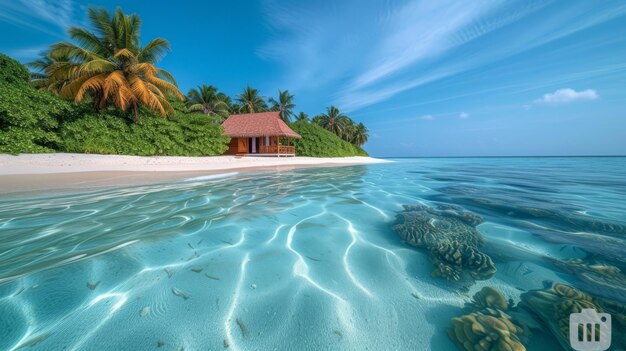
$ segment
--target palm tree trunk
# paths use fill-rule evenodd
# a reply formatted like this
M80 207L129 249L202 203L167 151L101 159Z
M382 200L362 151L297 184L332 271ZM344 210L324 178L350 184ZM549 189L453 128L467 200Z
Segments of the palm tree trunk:
M136 102L133 102L133 108L134 122L137 123L138 123L139 119L138 114L138 106Z

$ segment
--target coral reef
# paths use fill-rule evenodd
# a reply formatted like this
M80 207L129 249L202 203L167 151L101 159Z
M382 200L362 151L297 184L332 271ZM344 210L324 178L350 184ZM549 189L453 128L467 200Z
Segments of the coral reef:
M530 310L540 318L550 329L564 348L569 350L569 318L571 313L577 313L584 309L594 309L600 313L605 312L610 313L614 321L618 326L613 330L624 330L622 328L626 327L626 307L624 304L589 295L585 292L568 285L556 283L545 289L533 290L525 293L521 296L523 306ZM613 345L617 349L622 349L626 347L626 339L623 336L614 338Z
M428 250L432 261L437 267L432 274L453 281L461 280L463 272L467 272L471 278L478 280L490 279L495 273L496 269L490 257L479 250L483 243L483 239L475 226L483 222L482 218L457 206L447 205L437 205L436 209L424 205L404 205L404 211L398 214L394 229L405 242L412 246Z
M451 339L461 350L474 351L525 351L521 338L529 333L521 326L507 312L509 304L502 293L493 287L485 287L473 296L473 301L465 306L470 310L467 314L451 319L452 326L448 331L448 335Z
M575 276L581 281L577 285L579 288L592 294L608 299L626 301L626 275L617 267L611 265L591 262L586 262L581 259L573 259L563 260L551 259L550 261L559 269L564 272Z

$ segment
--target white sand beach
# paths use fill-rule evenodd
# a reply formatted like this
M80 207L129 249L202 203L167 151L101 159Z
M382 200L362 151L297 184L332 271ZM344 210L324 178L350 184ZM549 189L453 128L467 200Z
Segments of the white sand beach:
M209 174L258 171L287 170L300 168L344 166L392 162L387 160L365 157L321 158L305 157L245 157L225 156L203 157L179 157L167 156L151 157L112 155L52 153L54 154L42 154L0 155L0 194L61 189L74 189L141 184L149 184Z
M164 156L154 157L84 154L55 153L51 154L23 154L15 156L11 155L0 155L0 175L37 174L92 172L102 172L106 171L125 172L176 172L213 171L260 167L301 166L313 166L326 165L331 166L381 163L390 161L368 157L317 158L309 157L256 157L248 156L244 157L226 156L200 157L186 157Z

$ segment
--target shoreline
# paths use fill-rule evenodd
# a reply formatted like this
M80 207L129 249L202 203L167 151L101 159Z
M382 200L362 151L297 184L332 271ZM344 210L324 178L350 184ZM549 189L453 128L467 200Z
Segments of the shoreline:
M365 157L322 158L302 157L258 157L250 156L238 158L233 156L191 157L165 156L146 157L138 156L53 153L55 154L40 154L0 155L0 194L18 194L64 190L74 190L100 188L116 186L148 185L207 175L230 173L244 173L262 171L282 171L307 168L349 166L393 162L387 160Z

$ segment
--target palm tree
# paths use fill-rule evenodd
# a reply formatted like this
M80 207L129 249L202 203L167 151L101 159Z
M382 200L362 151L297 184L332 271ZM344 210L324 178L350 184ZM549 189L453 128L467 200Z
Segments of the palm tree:
M60 91L67 83L69 79L52 79L49 77L47 72L56 64L60 62L66 62L70 59L66 57L55 57L49 52L42 54L41 59L25 64L31 68L30 77L32 83L37 89L48 90L58 95Z
M349 119L346 115L340 112L338 108L334 106L330 106L325 113L315 117L314 122L315 122L324 128L332 132L338 136L342 137L347 127Z
M294 115L293 110L296 106L293 102L294 96L289 94L288 90L282 91L279 90L279 95L278 100L273 99L275 98L270 98L269 101L272 105L272 110L280 112L280 116L285 122L289 122L292 115Z
M227 118L230 112L230 98L222 93L218 93L216 87L209 85L203 85L190 90L187 95L188 101L188 107L190 111L200 111L209 116L216 115L222 118L222 119Z
M300 112L296 117L296 122L303 121L308 121L308 114L304 113L305 112Z
M143 106L164 116L175 111L167 99L172 96L181 100L185 97L179 91L171 74L154 66L169 51L169 44L165 39L155 38L142 48L139 40L141 24L140 18L136 14L126 15L119 7L112 16L106 9L88 8L88 15L93 31L84 28L72 27L68 30L69 35L77 44L62 42L52 45L48 56L67 59L64 61L52 63L45 68L49 86L63 82L59 92L61 96L79 103L89 96L96 110L112 105L123 111L131 109L137 122L140 107Z
M367 142L369 137L369 131L367 127L362 123L358 123L355 127L353 138L353 144L358 145L356 146L361 146Z
M242 93L238 95L236 100L240 106L239 108L239 112L246 113L250 113L263 112L267 110L267 105L263 99L265 98L259 95L259 90L247 86Z

